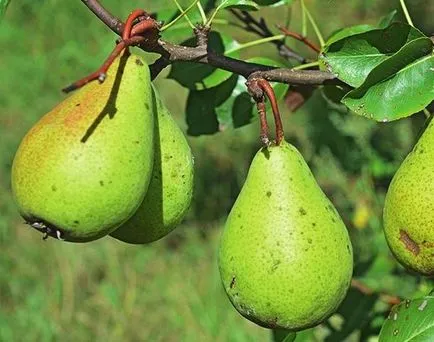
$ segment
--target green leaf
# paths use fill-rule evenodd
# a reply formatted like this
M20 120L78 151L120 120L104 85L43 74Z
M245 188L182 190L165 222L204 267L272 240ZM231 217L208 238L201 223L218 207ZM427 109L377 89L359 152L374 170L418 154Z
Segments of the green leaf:
M211 88L217 86L231 77L232 73L206 65L188 62L178 62L172 66L171 70L168 77L175 80L185 87L194 90L201 90ZM209 48L217 53L222 54L226 51L233 49L240 44L230 37L223 34L212 31L209 37ZM195 38L192 38L183 43L183 45L190 46L194 46L195 42ZM233 58L239 57L239 51L236 51L227 55Z
M221 130L233 127L234 128L238 128L250 123L256 119L257 115L256 106L250 95L248 94L244 78L239 77L237 83L228 99L216 108L217 117ZM257 57L246 60L248 62L279 67L285 66L284 65L270 59L261 57ZM282 99L286 93L289 87L288 85L280 83L271 83L277 99L278 100ZM270 113L271 108L267 101L267 113Z
M348 37L358 34L370 31L377 29L375 26L367 24L360 24L362 25L357 25L340 29L339 29L332 34L328 39L325 44L324 48L326 48L335 42Z
M187 98L186 113L188 127L187 134L193 136L214 134L220 130L219 124L217 117L216 107L222 104L231 94L237 83L238 75L234 75L218 86L209 89L197 91L198 90L191 90Z
M297 336L295 332L290 332L282 342L291 342L295 341L295 340Z
M220 9L229 8L235 8L245 10L255 10L259 9L259 7L254 1L248 0L220 0L216 3L216 7Z
M428 38L420 38L410 42L394 55L375 67L369 74L365 81L360 87L349 92L342 101L345 105L359 115L383 122L399 119L410 115L423 109L434 100L434 57L431 53L434 43Z
M336 34L335 38L331 40L332 43L326 47L320 58L324 61L330 71L336 74L339 79L354 87L360 86L365 80L368 74L378 65L400 50L406 44L414 40L425 36L418 30L408 24L400 23L395 23L384 29L377 29L353 35L338 40L334 40L345 34L351 34L360 30L368 30L368 27L353 27ZM355 30L350 32L351 29Z
M0 20L1 20L3 16L6 11L8 4L9 6L10 0L0 0Z
M412 300L407 300L393 307L381 330L379 337L379 342L399 341L402 342L428 342L433 340L434 332L434 296L429 295L425 297Z
M277 7L283 5L288 5L292 3L294 1L292 0L254 0L257 4L264 7L264 6Z
M388 14L380 19L379 23L378 24L378 28L386 28L391 25L396 18L397 12L397 10L393 10Z

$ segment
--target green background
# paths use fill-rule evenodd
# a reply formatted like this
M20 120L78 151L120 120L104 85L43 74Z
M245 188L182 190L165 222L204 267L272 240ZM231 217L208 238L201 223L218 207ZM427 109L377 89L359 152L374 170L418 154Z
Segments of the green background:
M189 138L196 162L195 196L191 209L184 223L163 240L145 246L128 246L108 237L88 244L77 245L42 239L38 233L26 227L17 212L10 194L10 168L15 151L22 137L34 123L64 97L59 89L96 69L112 49L116 37L78 1L44 0L12 0L0 28L0 341L267 341L271 332L244 319L232 308L221 287L216 261L218 241L224 221L242 185L251 159L259 146L258 123L208 136ZM381 230L381 214L385 192L392 176L415 142L424 122L423 113L388 124L380 124L345 112L342 107L329 105L320 92L316 92L304 107L292 114L281 104L287 140L298 147L311 167L319 183L337 207L350 232L355 252L355 277L376 291L411 298L426 294L432 286L428 281L405 272L390 255ZM374 340L389 308L378 295L366 296L352 289L338 313L324 325L301 334L296 341L344 341ZM351 24L374 23L398 6L398 1L339 1L314 0L306 2L326 36L337 29ZM187 91L172 80L165 79L165 71L155 80L164 100L182 128L187 130L184 113ZM125 1L105 0L103 4L123 19L134 7L143 7L152 12L173 8L171 1ZM414 21L426 35L434 32L432 18L434 3L427 1L407 1ZM241 52L241 58L265 56L281 61L272 45L261 45ZM280 8L261 10L274 31L273 24L284 23L286 12ZM241 43L258 37L225 25L216 25L214 29L231 34ZM292 12L291 29L300 31L300 11L296 5ZM290 46L305 54L310 54L301 44L288 41ZM219 16L236 21L223 13ZM310 29L310 38L316 39ZM151 62L155 56L147 56ZM35 177L39 168L35 165Z

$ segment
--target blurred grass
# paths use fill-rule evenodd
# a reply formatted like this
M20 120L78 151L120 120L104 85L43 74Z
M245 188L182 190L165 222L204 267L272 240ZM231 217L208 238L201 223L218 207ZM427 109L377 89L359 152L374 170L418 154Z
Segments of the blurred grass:
M243 182L250 161L259 146L256 124L210 136L189 139L196 158L195 199L187 219L182 226L162 241L147 246L127 246L109 238L82 245L63 244L51 240L44 242L39 234L25 227L17 213L10 194L10 167L15 150L26 131L46 112L65 97L59 92L62 87L96 69L113 47L114 35L77 1L43 0L13 0L0 28L0 207L0 341L267 341L270 335L268 330L260 328L240 317L231 306L221 287L215 257L221 226ZM405 273L390 256L381 229L381 213L385 192L392 175L412 146L423 123L423 115L389 124L377 124L330 107L320 94L316 94L299 112L291 114L283 109L287 139L297 145L311 166L320 184L336 205L348 227L353 241L357 263L355 274L374 289L409 297L422 293L431 285L427 281ZM366 22L374 22L397 6L398 2L353 0L344 2L307 0L326 35L343 25ZM186 91L173 81L164 79L165 72L155 81L164 99L181 126L185 129L184 111ZM171 1L123 1L105 0L104 4L123 19L133 7L144 7L156 11L172 7ZM429 13L433 13L434 5L428 1L411 1L410 11L421 28L429 33L434 31ZM302 333L296 341L321 341L334 330L328 326ZM243 57L263 55L275 56L275 51L267 46L259 46L243 52ZM263 11L272 24L285 22L285 14L279 9L268 9ZM363 330L358 326L350 330L351 340L363 340ZM381 320L388 307L374 301L377 318ZM237 31L234 37L243 42L257 37ZM299 12L293 9L291 27L300 27ZM305 51L298 43L290 42L291 47ZM356 299L363 303L368 299L359 295ZM233 28L218 27L232 34Z

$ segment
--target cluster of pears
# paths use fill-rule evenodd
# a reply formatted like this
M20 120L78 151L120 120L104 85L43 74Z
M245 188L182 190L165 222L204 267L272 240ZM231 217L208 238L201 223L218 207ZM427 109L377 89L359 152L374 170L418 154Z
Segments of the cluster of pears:
M434 120L431 120L412 151L406 158L394 176L387 193L383 215L385 237L392 252L398 261L409 269L424 275L434 276Z
M125 52L121 57L117 58L109 69L104 83L91 82L63 101L36 123L22 140L13 162L12 173L12 191L20 212L26 222L46 235L72 242L88 242L110 234L117 239L134 244L147 243L159 239L172 231L185 215L191 202L193 183L193 159L190 148L183 134L162 102L152 85L148 66L139 56Z
M241 315L263 327L272 328L281 328L293 331L301 330L317 325L334 313L344 298L351 282L353 267L353 256L352 247L346 227L335 208L320 188L299 151L289 143L283 142L260 149L253 159L244 185L228 217L221 239L218 259L220 272L224 288L231 302Z

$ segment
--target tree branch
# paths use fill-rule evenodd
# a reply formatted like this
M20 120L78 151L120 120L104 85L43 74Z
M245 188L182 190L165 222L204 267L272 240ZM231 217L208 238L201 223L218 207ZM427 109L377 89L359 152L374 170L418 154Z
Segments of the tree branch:
M250 77L263 78L269 81L298 85L309 85L342 84L332 73L314 70L295 70L284 68L278 68L252 63L246 62L228 57L214 52L205 46L201 45L194 47L181 46L158 39L156 44L151 44L147 41L138 46L145 51L160 54L161 56L154 64L150 65L152 76L154 78L168 65L175 62L192 62L210 65L230 72L244 76L246 79ZM124 25L122 21L110 13L100 4L98 0L81 0L94 14L114 32L122 36Z

